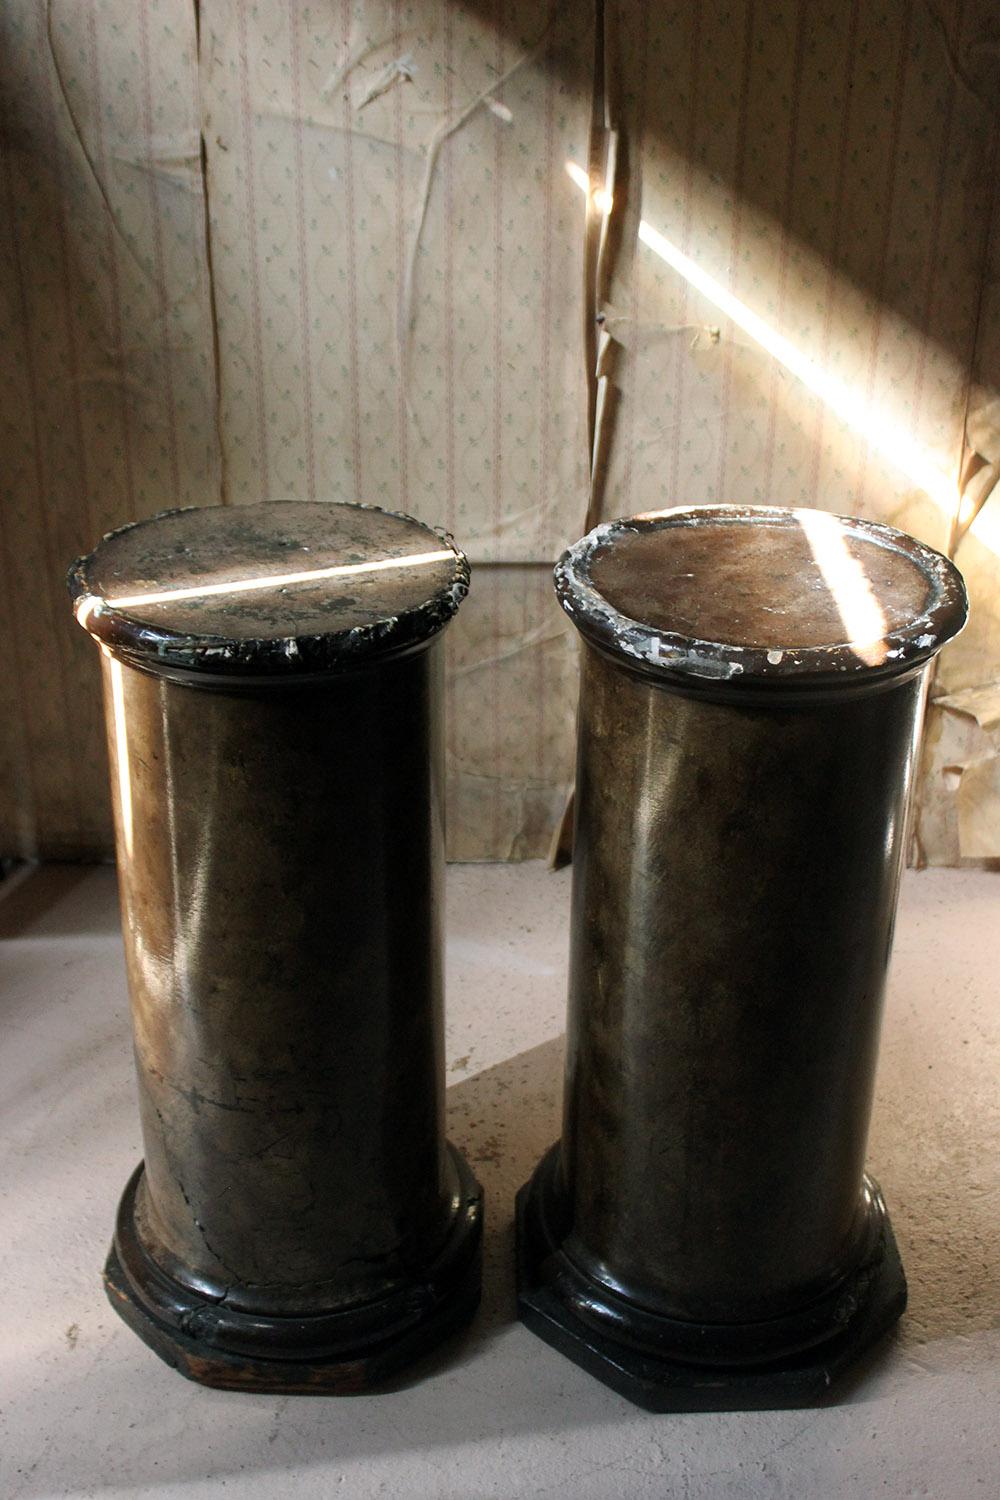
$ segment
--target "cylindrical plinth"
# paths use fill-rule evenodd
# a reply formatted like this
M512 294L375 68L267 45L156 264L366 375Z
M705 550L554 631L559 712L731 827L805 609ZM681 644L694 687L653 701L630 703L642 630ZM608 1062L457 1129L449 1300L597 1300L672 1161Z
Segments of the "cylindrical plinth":
M121 896L145 1154L123 1197L105 1281L117 1311L154 1349L188 1376L212 1385L263 1390L361 1390L412 1359L472 1312L478 1297L482 1194L462 1159L444 1140L440 896L443 853L440 631L467 592L468 565L449 540L411 519L360 505L276 504L172 512L112 534L70 573L77 617L102 646Z
M659 1409L795 1404L823 1395L834 1375L897 1319L905 1303L905 1281L880 1192L863 1171L882 1003L903 853L906 808L926 663L966 619L962 579L947 560L893 529L808 511L711 506L604 525L568 552L555 572L559 598L583 636L564 1135L519 1198L521 1315L539 1334L640 1404Z

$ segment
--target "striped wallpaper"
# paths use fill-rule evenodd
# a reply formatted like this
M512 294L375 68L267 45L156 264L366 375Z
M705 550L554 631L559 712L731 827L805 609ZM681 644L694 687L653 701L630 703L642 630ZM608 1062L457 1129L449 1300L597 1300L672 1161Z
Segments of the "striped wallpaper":
M988 474L1000 361L991 298L997 282L995 43L991 5L733 0L601 0L594 11L533 0L341 0L320 4L272 0L9 0L0 20L0 426L0 571L4 657L0 744L0 852L76 856L111 847L95 652L71 620L61 581L67 563L111 526L171 505L353 497L406 510L452 531L474 561L473 589L448 639L449 848L454 858L515 858L545 853L571 780L576 649L550 594L550 563L590 519L671 504L734 500L817 505L888 519L945 548L955 543L967 414ZM921 790L920 856L949 863L1000 854L996 727L983 707L1000 671L994 497L958 548L974 589L973 625L942 662ZM706 287L739 299L775 336L762 346ZM611 199L598 211L565 168L591 163ZM788 346L820 373L809 389L775 353ZM595 316L600 315L600 369L588 369ZM849 421L835 391L848 391L866 417Z

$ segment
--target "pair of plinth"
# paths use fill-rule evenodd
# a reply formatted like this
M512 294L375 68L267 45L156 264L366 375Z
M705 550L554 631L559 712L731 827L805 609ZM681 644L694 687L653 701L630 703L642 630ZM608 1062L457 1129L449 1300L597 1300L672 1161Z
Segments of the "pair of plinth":
M524 1321L550 1343L640 1404L660 1410L808 1403L898 1318L906 1287L884 1204L863 1163L922 687L930 658L966 619L963 583L947 560L893 529L808 511L709 507L613 522L568 550L556 570L557 595L584 639L577 768L567 1073L563 1135L518 1197L519 1304ZM449 537L376 507L279 504L171 512L112 534L70 574L77 617L102 646L122 909L146 1157L123 1196L105 1281L117 1311L165 1359L191 1378L226 1388L314 1392L364 1391L399 1370L472 1315L480 1287L481 1188L444 1135L440 896L443 844L440 632L467 593L468 565Z

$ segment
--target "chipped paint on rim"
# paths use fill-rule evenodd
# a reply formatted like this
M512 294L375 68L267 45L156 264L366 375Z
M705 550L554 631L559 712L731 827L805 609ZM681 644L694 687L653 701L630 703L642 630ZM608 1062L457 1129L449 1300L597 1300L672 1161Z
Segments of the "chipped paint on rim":
M594 586L590 569L595 556L625 534L723 521L751 525L759 521L794 523L797 512L787 507L715 505L677 508L601 523L563 553L553 572L558 601L586 640L649 678L696 687L730 683L731 687L833 685L848 679L861 683L909 672L923 664L964 628L968 614L968 600L962 575L949 559L897 528L855 517L833 516L850 531L877 546L901 553L920 570L928 585L928 604L920 615L885 634L885 660L877 666L867 665L848 643L805 646L743 646L667 632L634 619L617 610Z
M431 640L455 614L469 590L470 570L467 558L447 532L402 512L359 502L329 502L347 510L372 511L419 526L455 556L451 580L418 605L370 623L328 633L230 639L216 635L186 633L152 625L92 591L87 575L101 545L130 531L173 516L199 511L205 507L175 507L109 531L92 552L74 561L66 580L77 622L114 655L130 665L159 673L214 675L248 679L283 677L297 678L349 669L415 649Z

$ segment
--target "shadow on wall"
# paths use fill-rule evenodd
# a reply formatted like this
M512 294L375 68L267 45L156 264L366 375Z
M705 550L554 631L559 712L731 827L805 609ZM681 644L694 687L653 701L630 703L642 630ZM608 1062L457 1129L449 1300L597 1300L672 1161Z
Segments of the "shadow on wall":
M600 300L614 321L616 411L604 496L605 515L691 500L742 498L866 510L943 544L950 520L868 454L868 447L663 261L637 242L640 216L823 366L918 438L935 463L957 476L970 369L987 384L991 359L980 302L992 205L999 29L992 0L892 0L885 6L814 7L800 0L659 6L652 0L601 0L597 12L610 123L620 143L612 226L602 263ZM108 850L107 780L94 651L72 622L61 581L66 564L111 525L172 505L220 498L220 440L230 472L246 445L258 386L263 427L285 459L274 486L292 486L305 452L295 359L246 349L239 296L216 348L213 292L226 244L247 238L237 218L220 220L209 277L200 145L235 173L234 203L255 180L253 165L204 126L195 11L190 5L124 7L112 28L73 7L25 3L0 11L0 198L6 320L0 346L0 425L7 435L3 575L9 600L10 682L0 683L0 844L21 854L70 855ZM417 233L415 205L435 115L379 138L373 115L414 109L422 79L445 76L443 26L472 21L455 52L456 98L476 67L495 77L488 42L498 29L511 67L525 50L560 80L549 123L528 69L476 106L527 188L559 181L548 252L540 223L502 237L512 284L494 298L492 160L459 130L462 191L448 210L465 300L425 287L426 374L451 355L455 314L476 313L455 366L452 404L475 369L477 426L462 425L447 468L461 497L459 534L534 534L540 509L557 518L537 534L569 529L559 505L587 465L537 469L533 367L541 361L546 255L567 287L585 221L560 159L570 148L585 165L591 10L552 6L549 0L459 0L443 8L420 3L406 12L424 47L417 81L391 66L383 102L352 76L357 142L379 185L377 229L405 262ZM362 282L363 345L378 350L377 391L339 373L344 335L335 290L345 275L331 176L306 180L299 212L322 223L323 261L306 280L265 281L264 323L296 347L300 287L330 348L330 384L314 376L328 432L354 400L367 468L377 447L398 484L397 422L411 473L437 471L440 443L420 442L393 375L394 281ZM584 376L573 345L580 325L565 298L546 385L546 451L575 449ZM205 69L227 74L236 123L241 29L265 52L284 11L238 5L205 13L202 42L216 19L227 44ZM369 84L411 44L374 5L345 11ZM519 797L523 768L499 731L470 742L465 791L474 810L497 763ZM308 269L312 241L297 244L296 213L280 191L245 208L257 225L267 200L280 205L267 236ZM304 67L309 107L317 106L317 77L343 61L339 19L313 17L323 35ZM347 486L344 441L335 440L318 474ZM507 339L504 386L488 377L491 334ZM518 704L490 667L500 727ZM436 421L444 400L415 380L409 394ZM253 131L261 190L279 171ZM553 779L547 770L528 834L547 812ZM265 90L255 97L261 132L275 119ZM399 214L380 198L398 174ZM341 138L337 89L323 96ZM551 171L537 140L559 141ZM231 390L220 408L219 349ZM500 619L504 576L487 623ZM515 223L509 187L500 223Z
M764 219L784 228L798 258L804 248L875 302L896 311L967 367L975 335L975 313L993 204L991 160L997 147L995 101L1000 84L1000 23L991 0L896 1L871 12L858 0L825 10L792 0L762 6L751 0L724 6L701 0L687 7L659 7L654 0L598 0L608 116L629 154L622 209L638 218L643 194L660 186L675 209L691 187L683 178L689 167L701 178L705 210L716 208L715 222L704 223L707 239L729 261L728 234L744 212L745 260L755 255ZM503 26L512 51L536 41L523 6L496 7L491 0L461 0L461 8L487 27ZM971 283L965 307L944 304L927 281L959 271ZM814 310L821 318L824 281L814 287ZM768 303L777 288L757 287Z

